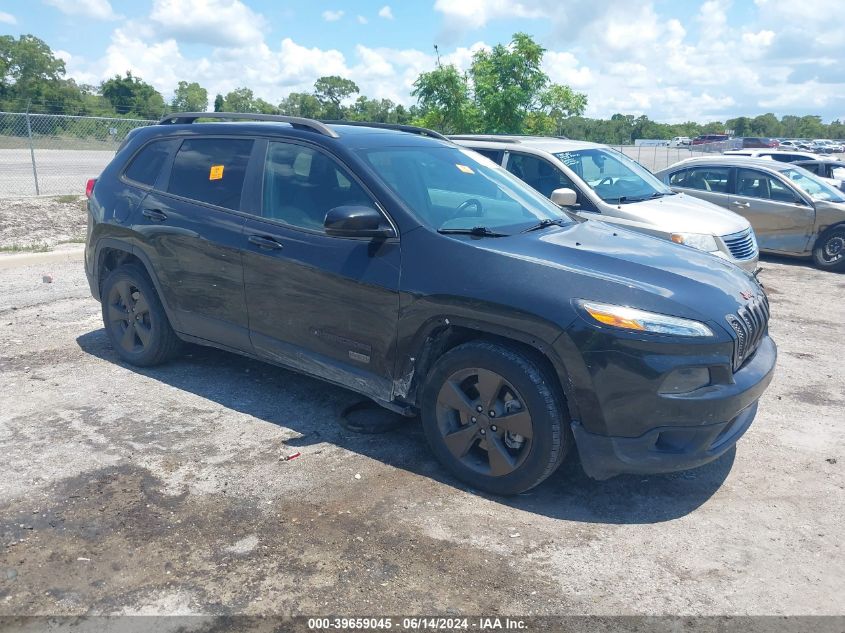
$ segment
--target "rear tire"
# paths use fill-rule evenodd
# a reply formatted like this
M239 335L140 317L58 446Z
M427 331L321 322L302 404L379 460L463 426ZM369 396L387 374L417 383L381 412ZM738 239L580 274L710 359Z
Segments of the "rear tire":
M108 337L120 358L133 365L145 367L161 364L173 358L180 350L181 342L173 330L153 285L145 270L137 264L125 264L110 272L104 281L101 290L101 298L103 321Z
M845 270L845 224L840 224L829 229L818 239L812 253L813 259L816 266L824 270L837 271L841 271Z
M455 347L438 360L429 373L421 398L422 421L425 434L435 456L454 475L474 488L501 495L513 495L533 488L553 473L563 460L572 442L563 397L556 382L536 359L516 348L487 341L473 341Z

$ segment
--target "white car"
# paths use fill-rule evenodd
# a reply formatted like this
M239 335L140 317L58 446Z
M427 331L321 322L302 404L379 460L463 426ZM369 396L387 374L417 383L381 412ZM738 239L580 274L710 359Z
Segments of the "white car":
M690 137L682 136L675 136L669 143L669 147L682 147L691 146L691 141Z
M675 194L644 167L624 154L607 146L588 142L548 137L493 135L457 135L449 137L456 143L479 153L518 177L557 204L584 218L596 220L658 237L711 253L752 273L757 270L759 254L756 238L749 222L740 215L686 194Z
M836 161L836 157L806 151L786 149L740 149L724 151L723 154L729 156L745 156L755 158L769 158L779 162L792 163L801 160L829 160Z

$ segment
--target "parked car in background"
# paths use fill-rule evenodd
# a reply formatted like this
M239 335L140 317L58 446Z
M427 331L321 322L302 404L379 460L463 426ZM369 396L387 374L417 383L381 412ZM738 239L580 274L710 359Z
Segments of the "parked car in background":
M819 159L820 160L805 160L795 161L793 164L801 167L813 173L829 184L845 191L845 162L840 161Z
M674 190L696 196L742 215L749 220L755 231L761 251L797 256L811 256L819 268L834 270L845 270L845 194L801 167L768 159L723 155L711 157L693 158L675 164L656 174Z
M675 136L669 143L669 147L683 147L690 146L692 142L690 137L684 136Z
M555 202L574 211L583 218L595 219L697 248L732 262L750 272L756 271L759 253L750 224L742 217L702 201L693 196L677 195L641 165L624 154L605 146L589 142L542 137L479 135L452 136L458 144L476 151L509 171Z
M760 137L741 137L741 147L745 149L750 148L775 148L779 146L779 141L770 138Z
M697 145L715 143L726 141L732 138L726 134L708 134L698 136L692 139L691 145Z
M845 152L845 148L841 143L828 139L817 139L813 141L812 145L819 148L822 153L840 153Z
M779 148L777 149L746 149L728 150L722 153L727 156L743 156L755 158L768 158L781 162L792 163L801 160L814 160L818 159L835 161L836 157L830 157L811 152L796 150L784 150Z
M776 364L776 346L768 334L769 305L764 291L751 274L705 253L572 215L486 159L427 129L381 124L337 125L296 117L219 113L174 113L157 124L134 130L95 183L90 181L85 269L92 295L99 300L107 338L119 359L137 366L153 366L176 356L183 340L265 360L357 392L398 413L419 416L434 456L456 477L475 489L515 495L544 481L577 448L583 468L593 478L606 479L617 474L670 472L700 466L728 452L751 425ZM232 123L195 123L210 118L237 119Z
M811 145L808 141L800 139L786 139L780 141L780 149L786 150L811 151Z

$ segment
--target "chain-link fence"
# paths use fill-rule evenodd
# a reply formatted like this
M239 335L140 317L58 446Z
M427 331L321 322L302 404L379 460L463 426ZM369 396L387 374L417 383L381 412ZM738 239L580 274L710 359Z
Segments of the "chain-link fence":
M0 112L0 197L78 194L84 193L86 180L98 176L114 155L115 151L131 129L151 124L156 121L129 119L45 114Z
M87 178L96 178L111 159L120 144L131 129L156 123L152 120L80 116L56 114L0 112L0 198L32 196L83 194ZM713 143L704 145L673 147L662 145L614 146L620 151L639 162L652 171L658 171L686 158L725 151L734 147L725 143Z

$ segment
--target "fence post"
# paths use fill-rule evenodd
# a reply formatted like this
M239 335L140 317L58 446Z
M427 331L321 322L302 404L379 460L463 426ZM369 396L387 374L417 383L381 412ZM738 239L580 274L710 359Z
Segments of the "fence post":
M35 185L36 195L40 195L40 192L36 165L31 127L29 111L30 103L28 103L25 115L26 119L27 128L29 143L31 158L34 181Z

